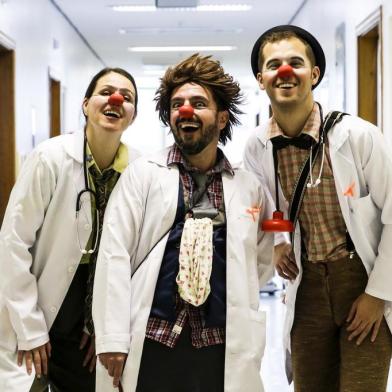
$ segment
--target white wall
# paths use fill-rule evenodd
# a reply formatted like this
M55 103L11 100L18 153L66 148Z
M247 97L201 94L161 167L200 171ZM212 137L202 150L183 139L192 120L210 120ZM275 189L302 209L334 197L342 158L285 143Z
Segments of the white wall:
M154 100L155 92L159 84L159 76L154 77L135 78L138 90L138 101L137 116L134 122L123 135L122 140L128 143L143 153L150 153L161 149L172 141L167 138L168 132L159 121L158 114L155 110L155 104Z
M357 114L357 26L382 5L384 14L382 18L383 32L382 40L383 44L383 131L388 142L392 143L392 113L391 109L392 91L392 53L391 49L392 41L392 2L388 0L347 0L343 1L337 0L309 0L306 4L293 23L305 28L314 34L319 40L325 51L327 62L327 69L325 79L315 92L316 99L322 96L322 100L326 100L330 109L343 109L338 106L339 87L337 80L335 64L335 30L343 21L345 24L346 48L346 111L352 114Z
M103 66L86 46L64 18L48 0L8 0L0 2L0 34L8 38L15 50L15 67L16 131L17 153L22 157L32 149L32 109L36 115L36 144L49 137L49 73L59 79L66 90L64 106L65 112L63 117L65 121L61 128L71 131L83 125L80 108L86 87L92 76ZM54 39L59 47L54 49Z
M83 95L91 76L103 66L90 51L63 17L48 0L1 0L0 5L0 43L2 35L7 37L14 47L16 55L16 122L17 152L23 156L32 149L32 109L36 116L36 144L49 136L49 73L60 79L65 92L64 112L62 129L71 131L81 127L83 123L80 107ZM340 109L338 96L339 88L335 67L335 29L344 21L346 37L346 110L353 114L357 114L357 71L356 26L381 5L383 5L383 53L383 131L388 140L392 142L392 112L390 108L392 100L392 53L390 49L392 45L392 2L388 0L309 0L293 22L311 31L320 41L325 50L327 61L327 71L323 82L315 91L315 98L334 109ZM160 124L152 99L159 82L158 77L137 79L140 97L137 119L123 138L144 152L156 150L172 142L172 138ZM254 127L256 113L260 111L264 121L268 115L268 100L264 93L260 92L251 72L248 58L243 58L243 68L238 75L234 70L225 69L239 80L248 102L242 107L245 113L241 118L243 125L234 129L233 140L226 145L225 151L232 160L237 161L241 159L243 147L249 134Z

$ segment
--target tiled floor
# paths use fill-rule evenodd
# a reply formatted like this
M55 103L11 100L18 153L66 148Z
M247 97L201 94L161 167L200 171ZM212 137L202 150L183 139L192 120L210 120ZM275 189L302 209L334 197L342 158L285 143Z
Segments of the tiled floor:
M284 366L282 342L282 329L284 317L284 306L281 301L281 295L278 291L274 296L265 296L264 293L261 297L261 305L263 309L267 311L267 343L262 365L261 372L265 388L265 392L291 392L294 390L292 385L288 386L284 370ZM392 369L390 372L387 392L392 392Z

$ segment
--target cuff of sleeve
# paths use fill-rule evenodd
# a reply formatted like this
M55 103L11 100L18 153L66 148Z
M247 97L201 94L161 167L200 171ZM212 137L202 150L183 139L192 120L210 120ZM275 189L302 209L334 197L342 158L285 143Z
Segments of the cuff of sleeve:
M274 238L274 246L278 245L282 243L290 243L290 237L289 233L285 232L277 232L279 233L275 233Z
M104 335L99 337L97 336L95 341L96 349L96 353L99 354L109 352L115 352L128 353L130 348L130 334L112 334L110 335Z
M386 277L391 276L391 270L390 266L385 263L379 258L377 258L374 265L373 269L369 275L368 283L365 290L366 293L375 297L388 301L392 301L392 291L390 281L391 280Z
M17 349L20 350L28 351L45 344L50 341L48 333L45 333L45 334L37 338L32 339L28 340L22 340L18 339L18 345Z

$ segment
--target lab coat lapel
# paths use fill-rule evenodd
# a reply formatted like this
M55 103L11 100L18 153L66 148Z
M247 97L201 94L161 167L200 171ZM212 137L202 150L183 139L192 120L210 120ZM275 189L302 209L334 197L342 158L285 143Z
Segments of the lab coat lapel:
M72 177L74 182L75 195L78 195L85 187L83 168L83 147L84 137L83 132L77 132L68 136L70 138L64 143L64 147L67 153L73 160L73 173ZM85 247L89 238L91 231L86 229L89 225L92 229L92 225L91 196L89 192L85 192L83 195L83 203L81 203L81 208L79 212L79 219L77 223L80 237L80 242L82 247ZM75 212L75 220L76 218L76 210Z
M348 132L343 128L336 130L341 125L339 124L329 133L330 150L330 154L337 195L339 199L342 212L346 222L349 223L350 219L349 217L350 199L355 199L360 197L360 192L359 181L352 152L348 142Z
M223 190L224 196L224 200L226 213L230 212L230 206L231 202L236 190L236 184L232 176L225 172L223 172L222 175ZM238 183L237 181L237 185L238 187Z
M162 220L162 225L165 226L168 220L172 220L173 211L176 211L177 207L178 196L179 186L179 173L178 169L176 165L167 166L167 157L169 149L165 149L150 159L150 161L156 164L162 168L166 168L166 171L160 177L159 174L156 178L157 184L160 190L162 202L161 209L164 205L166 209L163 215Z

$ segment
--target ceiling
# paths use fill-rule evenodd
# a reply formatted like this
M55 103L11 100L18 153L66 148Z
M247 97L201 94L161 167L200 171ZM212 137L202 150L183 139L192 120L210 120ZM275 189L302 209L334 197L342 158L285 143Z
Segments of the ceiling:
M275 25L288 23L304 5L307 0L231 0L198 0L198 5L217 4L246 4L252 7L250 11L232 12L211 12L183 11L159 8L153 12L115 12L109 5L155 5L155 0L51 0L68 18L86 40L93 50L105 65L125 67L138 78L155 72L162 73L164 68L179 61L193 52L146 53L130 52L127 47L142 46L225 45L236 46L236 50L224 52L207 51L202 53L213 55L223 62L225 69L238 77L250 75L250 53L254 42L263 31ZM166 0L185 2L194 2L197 0Z

